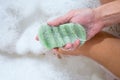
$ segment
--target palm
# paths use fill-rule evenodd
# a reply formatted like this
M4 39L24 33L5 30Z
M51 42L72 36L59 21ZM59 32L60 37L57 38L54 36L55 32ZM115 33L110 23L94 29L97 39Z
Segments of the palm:
M52 26L57 26L61 24L72 22L73 23L77 23L83 25L85 27L87 34L87 39L91 39L92 37L96 35L96 33L97 33L101 30L103 25L102 25L101 21L96 20L95 18L95 14L93 10L91 9L86 9L82 10L73 10L69 12L63 16L60 17L50 22L47 23ZM73 46L74 47L78 46L79 44L79 42L77 41L73 44L67 44L66 46L69 48Z

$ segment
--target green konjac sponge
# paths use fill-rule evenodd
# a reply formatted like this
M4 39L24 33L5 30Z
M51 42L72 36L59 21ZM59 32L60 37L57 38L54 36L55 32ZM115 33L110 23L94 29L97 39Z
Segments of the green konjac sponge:
M68 43L72 43L76 40L79 39L81 43L81 45L85 43L86 39L86 32L85 30L81 25L72 23L66 23L68 24L63 24L56 27L52 27L46 24L41 26L38 33L38 37L40 41L46 48L51 49L58 47L62 47L66 44Z

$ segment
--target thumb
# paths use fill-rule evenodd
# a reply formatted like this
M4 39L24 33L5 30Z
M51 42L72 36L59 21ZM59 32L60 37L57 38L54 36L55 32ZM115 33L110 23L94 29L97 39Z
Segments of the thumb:
M49 24L47 25L53 26L57 26L61 24L68 23L71 19L73 17L74 11L71 11L69 12L63 16L61 16L51 21L47 22Z
M47 25L53 26L57 26L61 24L67 23L68 21L65 16L60 16L62 17L59 17L51 21L47 22L49 24Z

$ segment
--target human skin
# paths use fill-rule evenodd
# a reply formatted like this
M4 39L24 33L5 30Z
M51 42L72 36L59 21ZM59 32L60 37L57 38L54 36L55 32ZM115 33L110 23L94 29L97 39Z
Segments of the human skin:
M78 47L79 44L81 42L78 40L75 41L75 43L70 43L65 46L64 49L72 49L73 51L64 51L64 50L58 48L58 49L53 49L58 52L56 52L61 54L66 54L66 55L81 55L81 54L85 56L86 56L98 62L99 64L103 65L106 68L114 74L117 76L120 77L120 39L114 37L106 33L99 33L103 28L112 24L120 23L120 0L115 0L116 1L110 2L110 3L107 3L108 2L108 0L105 1L104 0L101 0L104 1L104 3L107 3L107 4L105 4L101 6L93 9L82 9L82 10L73 10L67 13L68 13L50 22L47 23L52 26L56 26L62 24L71 22L73 23L79 23L79 24L82 24L86 28L86 31L87 31L87 39L88 41L83 46ZM75 50L73 50L74 48Z
M60 54L73 55L81 55L81 54L90 58L94 60L105 67L106 68L114 74L119 77L120 77L120 39L113 37L113 36L106 33L99 33L103 28L109 25L113 24L120 23L120 0L116 0L116 1L111 2L103 5L97 8L93 9L87 9L77 10L73 10L62 16L50 22L47 23L52 26L56 26L62 24L71 22L73 23L77 23L82 24L85 28L86 26L87 35L87 39L88 41L82 46L78 46L80 42L79 40L76 40L74 44L70 43L65 46L64 49L71 49L74 51L65 51L61 49L58 48L53 50L58 51L56 52ZM105 3L109 1L107 0L106 0ZM103 1L105 0L101 0Z
M120 23L120 0L116 0L116 1L111 2L101 6L97 8L91 9L87 9L73 10L64 15L59 17L52 21L48 22L49 25L53 26L57 26L61 24L72 22L73 23L77 23L82 25L86 28L87 34L87 40L91 39L94 36L99 32L105 27L112 24ZM66 49L73 49L77 47L79 45L80 41L78 40L77 40L73 43L69 43L63 48Z
M116 0L100 0L101 4L105 4L111 2Z
M105 67L107 69L117 76L120 77L120 39L119 39L115 37L110 34L104 32L100 32L91 39L87 41L84 45L80 46L74 50L72 51L66 51L59 48L57 51L58 54L71 55L77 56L79 55L83 55L88 57L94 60Z

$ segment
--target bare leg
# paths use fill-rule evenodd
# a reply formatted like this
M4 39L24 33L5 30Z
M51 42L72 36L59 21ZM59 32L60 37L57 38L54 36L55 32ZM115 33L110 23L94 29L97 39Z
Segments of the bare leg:
M104 32L101 32L99 33L94 37L90 40L88 41L82 46L73 51L63 51L60 49L57 51L60 53L68 55L81 55L81 54L86 56L96 61L112 72L114 74L119 77L120 77L120 39L117 38L109 34Z

